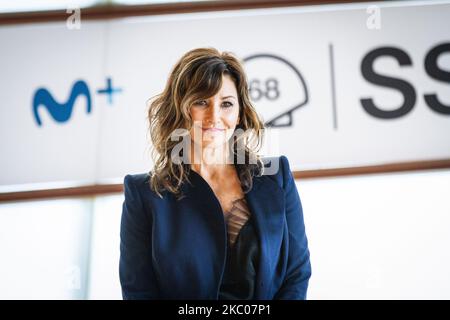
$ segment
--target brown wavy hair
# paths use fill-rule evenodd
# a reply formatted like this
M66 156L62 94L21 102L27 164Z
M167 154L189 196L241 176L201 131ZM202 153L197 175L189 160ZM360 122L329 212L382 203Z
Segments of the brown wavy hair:
M161 191L166 190L172 193L180 200L183 196L179 187L186 181L190 182L188 176L191 169L190 164L180 163L174 163L171 158L171 153L178 141L172 141L171 136L174 130L182 128L188 130L192 127L193 123L190 113L190 108L196 100L211 97L219 91L222 85L222 75L229 75L237 88L239 103L239 122L236 127L235 134L238 128L243 129L244 134L232 136L233 143L229 143L230 149L244 194L251 190L254 176L259 176L263 174L264 166L261 157L258 153L262 145L264 136L264 123L257 113L250 99L247 78L241 61L231 52L220 53L217 49L210 47L192 49L182 56L172 69L163 92L149 99L148 117L149 131L152 145L151 156L155 165L150 172L150 187L162 198ZM245 161L235 161L237 154L244 155Z

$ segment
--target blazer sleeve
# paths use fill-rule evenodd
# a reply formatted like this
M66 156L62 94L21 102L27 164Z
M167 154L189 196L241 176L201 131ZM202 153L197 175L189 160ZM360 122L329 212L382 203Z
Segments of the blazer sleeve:
M281 154L280 158L284 184L283 187L285 192L286 216L289 243L288 244L288 263L285 278L281 287L275 296L275 299L306 300L308 284L311 274L310 253L308 247L308 242L305 230L302 205L294 179L290 169L290 166L287 157Z
M157 299L159 295L156 279L152 264L151 235L152 225L149 217L146 212L138 189L135 183L132 175L126 175L124 179L124 191L125 199L123 203L120 230L120 251L119 274L122 291L122 296L124 300L137 299Z

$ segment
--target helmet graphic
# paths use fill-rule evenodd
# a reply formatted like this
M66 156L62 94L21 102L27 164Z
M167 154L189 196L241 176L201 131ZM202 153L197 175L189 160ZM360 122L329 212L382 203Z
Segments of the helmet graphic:
M270 54L254 54L243 59L246 72L248 78L250 97L258 112L264 120L267 127L281 127L292 126L292 112L305 105L308 101L308 90L305 82L301 74L295 66L282 57Z

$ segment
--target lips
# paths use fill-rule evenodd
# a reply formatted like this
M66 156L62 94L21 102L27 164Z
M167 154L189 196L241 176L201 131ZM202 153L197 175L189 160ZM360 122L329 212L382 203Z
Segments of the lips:
M203 131L207 131L220 132L225 130L226 129L214 128L202 128Z

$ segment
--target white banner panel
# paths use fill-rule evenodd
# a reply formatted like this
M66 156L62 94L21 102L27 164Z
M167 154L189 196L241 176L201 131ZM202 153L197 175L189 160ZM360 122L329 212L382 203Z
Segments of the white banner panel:
M450 158L450 2L403 2L265 9L131 18L95 22L82 20L80 29L69 29L65 23L53 23L0 27L0 81L1 185L3 191L12 186L24 188L24 184L51 182L86 184L120 181L125 174L149 171L152 166L149 151L146 116L148 99L162 91L172 66L187 51L196 47L211 46L223 51L232 51L244 60L250 83L252 98L258 111L269 126L267 142L278 143L266 145L265 154L284 154L289 157L293 170L346 167Z

